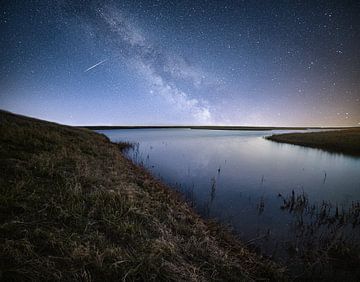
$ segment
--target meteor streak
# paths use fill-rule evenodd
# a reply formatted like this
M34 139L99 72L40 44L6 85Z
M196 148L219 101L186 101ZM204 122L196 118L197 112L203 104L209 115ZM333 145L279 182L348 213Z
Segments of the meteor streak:
M104 59L106 60L103 60L88 68L83 72L87 72L92 69L102 64L108 60L109 59Z

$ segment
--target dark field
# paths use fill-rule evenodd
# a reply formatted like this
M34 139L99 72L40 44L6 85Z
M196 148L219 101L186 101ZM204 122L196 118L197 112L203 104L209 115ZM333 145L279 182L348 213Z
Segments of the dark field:
M327 151L341 153L354 156L360 156L360 128L353 128L341 130L320 132L304 133L293 133L274 135L267 137L267 139L278 142L282 143L286 143L321 149Z
M262 279L269 280L283 280L283 269L249 251L228 232L209 222L203 220L174 192L151 176L148 172L130 162L120 151L128 145L112 143L104 136L85 129L74 128L15 115L0 111L0 150L1 154L0 227L0 280L5 281L34 281L55 280L108 281L113 280L134 281L160 280L165 281L232 281Z
M177 126L169 125L147 126L105 126L99 125L101 126L83 126L80 128L86 128L94 130L100 130L123 129L192 129L215 130L230 130L253 131L260 131L281 130L295 130L318 129L324 129L326 128L314 127L280 127L258 126L195 126L187 125ZM327 129L344 129L344 127L330 127Z

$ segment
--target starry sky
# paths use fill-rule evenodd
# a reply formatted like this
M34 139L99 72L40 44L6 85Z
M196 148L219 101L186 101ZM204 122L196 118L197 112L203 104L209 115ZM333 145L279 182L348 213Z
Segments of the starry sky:
M88 1L60 0L56 1L34 0L24 1L0 1L0 108L21 114L72 125L239 125L300 126L360 126L360 1L272 1L266 0L250 1L170 0Z

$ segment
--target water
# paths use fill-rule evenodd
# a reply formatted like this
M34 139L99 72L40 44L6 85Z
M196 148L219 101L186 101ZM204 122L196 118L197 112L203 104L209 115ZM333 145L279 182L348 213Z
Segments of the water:
M312 203L328 201L334 204L349 206L351 202L360 200L360 159L310 148L285 144L281 144L266 140L264 137L281 131L238 131L216 130L166 129L125 129L123 130L101 130L113 141L123 141L138 142L139 146L128 154L135 162L140 162L156 176L184 194L195 203L195 208L204 216L216 219L225 224L230 224L244 241L256 241L264 253L273 254L279 242L284 242L290 238L292 215L280 209L282 202L279 193L285 196L290 195L293 189L296 193L306 193Z

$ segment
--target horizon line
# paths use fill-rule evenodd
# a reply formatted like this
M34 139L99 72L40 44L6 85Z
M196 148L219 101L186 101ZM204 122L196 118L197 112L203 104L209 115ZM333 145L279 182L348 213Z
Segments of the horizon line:
M172 129L170 128L206 129L268 129L266 130L275 129L300 129L298 130L305 129L337 129L356 128L360 128L360 126L270 126L236 125L77 125L74 127L78 127L92 129L136 129L167 128Z
M0 108L0 112L6 112L12 114L45 121L79 128L100 129L107 129L116 128L120 129L153 128L176 128L213 129L262 129L268 130L275 129L292 129L296 130L307 129L334 129L359 128L360 130L360 125L351 125L343 126L333 125L323 126L319 125L305 126L291 126L255 125L188 125L168 125L164 124L152 125L73 125L53 120L45 119L35 116L31 115L27 115L20 113L16 113L10 110Z

